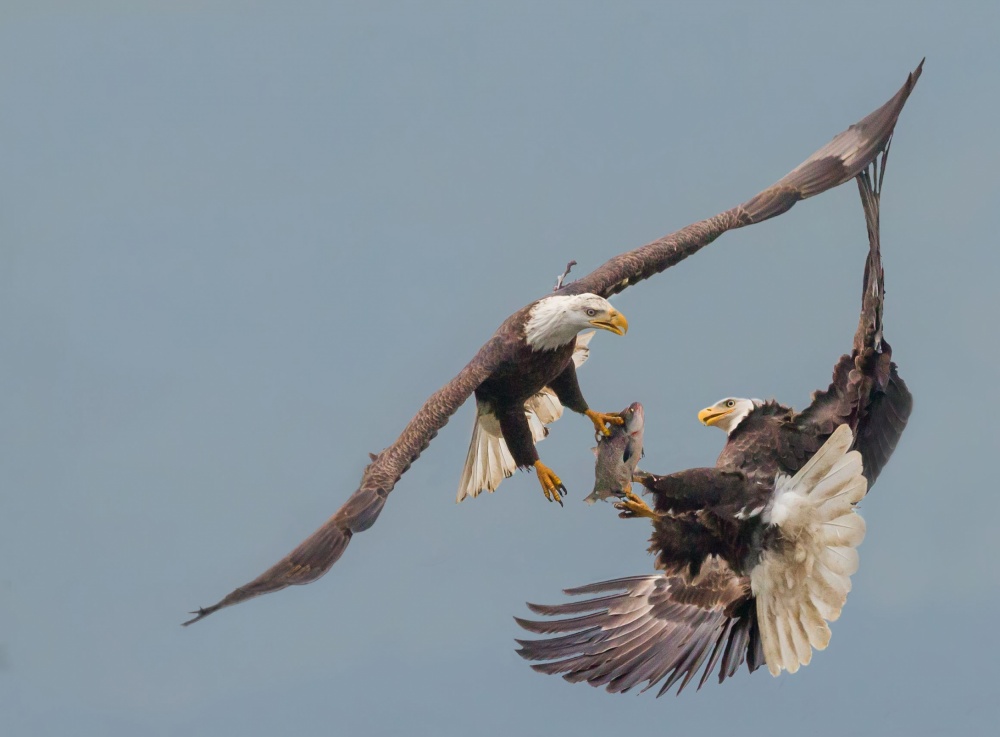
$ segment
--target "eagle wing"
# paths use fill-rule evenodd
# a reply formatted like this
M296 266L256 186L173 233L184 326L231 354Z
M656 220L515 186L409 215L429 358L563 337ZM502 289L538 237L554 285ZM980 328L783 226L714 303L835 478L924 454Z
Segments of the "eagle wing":
M678 263L710 243L727 231L763 221L786 212L797 202L842 184L862 172L887 146L898 117L922 70L923 60L902 87L888 102L838 135L779 181L740 205L717 215L693 224L649 244L616 256L587 275L562 287L560 294L596 293L607 298Z
M374 524L394 486L457 410L483 381L513 352L510 317L459 374L427 400L393 444L372 458L371 463L365 468L359 487L327 521L284 558L252 581L236 589L216 604L198 610L195 617L185 622L187 626L221 609L260 595L277 591L292 585L306 584L321 578L342 555L354 533L366 530Z
M880 195L888 149L885 154L857 177L868 232L870 248L864 271L862 306L851 354L842 356L834 367L833 378L827 390L815 393L811 405L794 418L799 431L793 435L803 445L798 454L812 455L840 423L847 423L856 433L855 447L862 455L865 477L871 486L892 454L908 420L914 402L905 382L899 377L890 346L883 338L884 280L880 249L879 222Z
M521 627L533 633L558 636L536 640L519 640L519 654L527 660L550 661L533 665L533 669L548 674L561 674L570 682L584 681L613 693L624 692L645 681L644 692L666 678L657 695L662 695L679 682L678 693L702 670L697 688L701 687L718 666L719 681L732 676L746 659L750 672L764 663L748 577L738 577L722 559L712 556L695 579L682 572L624 578L566 590L569 595L602 594L595 598L555 605L527 605L534 613L549 616L572 615L561 619L542 621L514 618Z

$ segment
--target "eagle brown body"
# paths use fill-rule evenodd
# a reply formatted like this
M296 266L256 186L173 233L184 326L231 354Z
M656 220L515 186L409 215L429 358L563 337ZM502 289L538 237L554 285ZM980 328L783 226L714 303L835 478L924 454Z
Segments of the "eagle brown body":
M732 413L735 424L714 467L690 469L665 476L639 472L633 478L648 489L656 500L652 511L639 500L618 502L623 517L650 516L653 526L650 548L662 575L632 577L566 591L571 594L604 593L600 598L552 606L528 605L534 611L548 616L591 613L555 621L517 621L531 632L561 635L549 639L521 641L520 654L527 659L552 661L532 666L537 670L621 692L645 681L648 689L664 678L659 696L679 682L678 693L703 667L699 688L717 667L720 681L734 674L744 660L751 672L766 663L774 674L808 661L813 647L825 647L830 633L825 623L791 621L790 628L814 644L803 651L766 655L762 626L774 626L771 616L761 619L758 588L771 598L798 594L789 579L767 580L767 572L794 570L796 562L814 572L795 584L800 589L816 584L822 565L810 563L811 552L774 520L789 510L778 511L777 483L804 471L837 432L851 439L842 449L855 456L858 482L844 484L859 500L887 463L906 425L913 399L896 369L888 343L881 337L884 290L879 237L879 199L885 159L857 177L869 235L869 251L865 267L861 316L851 352L837 360L829 389L815 393L811 405L799 413L774 401L726 399L699 415L709 425ZM849 579L836 578L842 590L822 593L833 604L805 602L827 620L835 619L849 589ZM858 544L863 533L863 523L850 516L833 521ZM854 573L849 564L857 559L852 546L849 554L833 551L848 561L838 575Z
M510 358L502 362L492 374L476 388L474 392L477 402L488 404L499 420L504 438L518 467L529 468L539 459L525 415L524 403L546 387L554 391L562 405L578 413L585 413L589 408L580 388L572 358L576 341L551 350L534 351L521 339L508 335L506 339L511 345Z
M522 465L537 457L522 414L519 420L515 409L532 388L546 386L554 390L565 405L578 411L586 406L569 359L573 348L568 344L549 355L544 351L533 351L525 344L523 331L529 313L544 297L509 317L459 374L426 401L393 444L374 456L364 470L359 487L327 521L283 559L249 583L238 588L212 606L199 609L187 625L225 607L292 585L305 584L320 578L340 557L354 534L368 529L376 520L395 484L462 404L473 394L488 401L501 412L502 429L517 463ZM606 298L687 258L726 232L772 218L789 210L795 203L846 182L868 166L887 145L899 115L921 72L922 63L888 102L840 134L773 185L739 205L641 247L615 257L582 278L563 286L554 295L562 297L591 294Z

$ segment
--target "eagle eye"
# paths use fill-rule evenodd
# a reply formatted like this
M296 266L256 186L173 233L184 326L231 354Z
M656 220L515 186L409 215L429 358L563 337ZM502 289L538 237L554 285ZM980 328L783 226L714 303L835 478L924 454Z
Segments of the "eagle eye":
M590 308L586 310L586 312L587 316L592 317L596 315L596 310L592 308Z
M735 406L735 401L731 399L727 401L726 404L727 407L731 407Z

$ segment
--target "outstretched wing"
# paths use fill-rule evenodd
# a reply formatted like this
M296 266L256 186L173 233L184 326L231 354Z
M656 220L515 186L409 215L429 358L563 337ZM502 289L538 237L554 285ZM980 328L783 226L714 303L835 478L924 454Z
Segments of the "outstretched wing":
M863 171L887 145L899 115L922 70L922 61L894 97L881 107L837 136L778 182L737 207L691 225L639 248L616 256L586 276L563 286L559 293L566 294L595 293L606 298L678 263L710 243L727 231L763 221L786 212L797 202L842 184Z
M888 461L905 427L912 408L912 396L897 372L890 345L883 339L884 273L881 257L879 227L880 197L888 152L888 145L885 154L857 177L866 223L870 247L864 271L862 306L851 354L842 356L834 368L832 381L827 390L814 393L812 404L796 416L795 423L803 432L796 434L808 447L802 449L806 454L814 452L840 423L847 423L856 433L855 447L862 455L865 476L870 486Z
M198 610L195 617L183 624L189 625L221 609L260 595L277 591L290 586L310 583L325 574L344 552L354 533L366 530L374 524L394 486L454 413L510 352L509 338L503 326L456 377L429 398L393 444L372 458L372 462L365 468L359 488L348 499L325 523L283 559L252 581L236 589L216 604Z
M517 640L522 648L518 652L524 659L550 661L531 666L540 673L559 674L571 682L585 681L614 693L627 691L641 682L647 682L644 691L666 678L657 695L662 695L679 681L678 694L705 665L697 688L701 687L718 665L719 682L733 675L745 659L751 672L764 662L748 578L736 576L724 561L712 557L694 580L680 574L663 574L619 579L566 590L567 595L605 594L596 598L552 606L527 604L533 612L547 616L580 615L551 621L538 621L515 618L519 625L530 632L558 636L537 640Z
M859 352L869 345L877 345L880 351L875 368L875 389L871 391L867 406L862 409L857 423L855 448L862 454L865 476L870 488L891 456L906 425L913 406L913 398L905 383L898 374L896 365L892 360L892 347L883 339L882 322L884 299L884 273L881 260L879 227L880 199L888 147L879 167L877 160L870 171L863 171L857 178L868 230L870 249L863 285L864 294L861 315L854 343L854 352Z

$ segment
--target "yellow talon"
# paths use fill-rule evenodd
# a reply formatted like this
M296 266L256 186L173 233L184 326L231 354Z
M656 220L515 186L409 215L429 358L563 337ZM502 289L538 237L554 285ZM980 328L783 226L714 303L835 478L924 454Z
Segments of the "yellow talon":
M630 486L625 492L624 497L613 506L620 511L619 517L623 519L631 518L646 517L652 519L658 518L659 514L653 510L639 497L632 491Z
M555 501L563 507L562 496L566 495L567 491L559 477L550 469L539 461L537 461L533 464L539 480L541 484L543 493L550 502Z
M620 425L624 424L624 419L620 417L617 413L602 413L587 409L584 414L591 420L595 427L595 431L605 436L610 435L610 430L605 426L611 424Z

